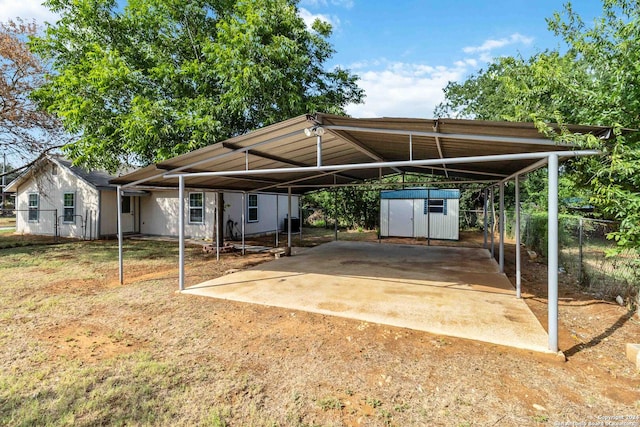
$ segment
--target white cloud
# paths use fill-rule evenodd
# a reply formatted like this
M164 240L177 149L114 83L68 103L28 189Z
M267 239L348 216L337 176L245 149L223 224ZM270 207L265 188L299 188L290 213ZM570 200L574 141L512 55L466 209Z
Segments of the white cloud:
M57 16L50 11L46 7L42 5L42 0L0 0L0 21L5 22L9 20L14 20L19 17L26 21L31 21L35 20L38 24L44 24L45 20L46 22L55 23L57 20Z
M310 12L304 8L300 8L299 11L300 16L303 20L308 28L311 29L312 26L316 19L329 23L334 29L338 27L339 23L339 18L333 18L333 19L326 15L322 14L314 14Z
M532 37L528 37L518 33L513 33L509 37L498 39L489 39L485 41L479 46L468 46L463 48L463 52L468 53L477 53L486 54L491 51L508 45L521 44L528 45L532 43L534 39Z
M384 69L377 71L360 71L354 67L350 67L360 76L359 86L365 90L366 97L363 104L346 106L346 112L355 117L415 117L432 118L434 107L444 99L443 89L449 81L457 81L463 78L468 68L463 64L457 64L453 67L433 66L422 64L396 63L388 63Z

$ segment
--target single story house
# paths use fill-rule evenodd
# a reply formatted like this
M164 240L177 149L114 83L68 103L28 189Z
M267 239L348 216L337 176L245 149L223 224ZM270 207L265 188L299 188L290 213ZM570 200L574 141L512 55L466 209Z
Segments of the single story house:
M117 235L117 187L109 182L115 177L103 171L89 171L72 165L70 161L59 156L50 155L28 169L5 188L16 195L16 233L47 235L87 239L104 238ZM124 191L121 205L123 233L178 237L177 212L179 208L178 191L174 189L149 188L144 190ZM246 210L244 217L246 235L267 234L282 230L288 212L287 195L271 193L247 193L244 203ZM190 187L185 193L185 207L188 211L185 227L185 236L196 239L215 239L215 209L217 192ZM222 226L221 235L227 239L238 239L241 233L243 204L242 193L221 192ZM298 216L298 195L292 198L292 217Z
M459 205L460 191L456 189L435 189L413 188L400 190L382 191L380 195L380 236L385 237L406 237L425 238L445 240L459 240Z

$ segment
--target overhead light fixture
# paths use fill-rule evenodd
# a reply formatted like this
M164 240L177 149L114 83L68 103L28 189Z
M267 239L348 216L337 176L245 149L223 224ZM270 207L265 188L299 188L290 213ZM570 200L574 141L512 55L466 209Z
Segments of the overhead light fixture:
M316 136L320 136L324 135L325 131L324 127L319 126L315 126L311 128L306 128L305 127L304 132L307 137Z

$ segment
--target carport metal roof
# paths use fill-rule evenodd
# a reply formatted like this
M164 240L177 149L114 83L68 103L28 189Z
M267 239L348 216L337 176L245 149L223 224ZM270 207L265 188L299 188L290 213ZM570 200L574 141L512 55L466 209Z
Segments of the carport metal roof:
M558 153L559 158L598 153L592 150L577 150L575 145L558 143L542 135L532 123L497 122L454 119L381 118L362 119L318 113L314 115L302 115L147 167L114 179L110 183L128 187L138 185L178 188L178 174L183 175L189 187L217 190L256 191L284 191L290 186L294 193L303 193L313 188L351 183L404 172L440 175L462 180L478 180L498 182L532 166L552 153ZM611 128L569 125L570 132L589 133L602 138L611 136Z

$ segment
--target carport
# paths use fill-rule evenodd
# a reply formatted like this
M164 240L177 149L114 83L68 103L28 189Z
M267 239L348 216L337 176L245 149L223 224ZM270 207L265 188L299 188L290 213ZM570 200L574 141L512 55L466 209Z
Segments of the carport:
M519 177L547 165L549 179L548 270L549 310L548 350L558 351L558 174L560 161L573 157L600 154L594 150L582 150L573 144L558 142L540 133L533 123L494 122L453 119L420 119L398 118L360 119L318 113L314 115L303 115L167 160L113 180L121 193L125 188L170 187L179 189L181 215L177 218L180 233L179 288L184 291L184 188L237 191L245 195L250 192L269 191L301 194L319 188L367 184L389 175L412 173L445 176L445 180L437 183L485 183L489 194L499 191L499 234L498 263L499 273L504 273L504 184L513 180L516 186L516 217L519 224ZM590 134L605 140L613 135L610 128L568 125L561 130L573 133ZM516 227L516 297L520 298L520 227ZM119 227L120 279L123 283L122 231ZM220 211L216 209L216 228L220 223ZM560 126L550 125L550 130L560 133ZM288 246L291 250L291 235L289 231ZM289 218L293 217L289 203ZM220 246L218 232L216 246Z

